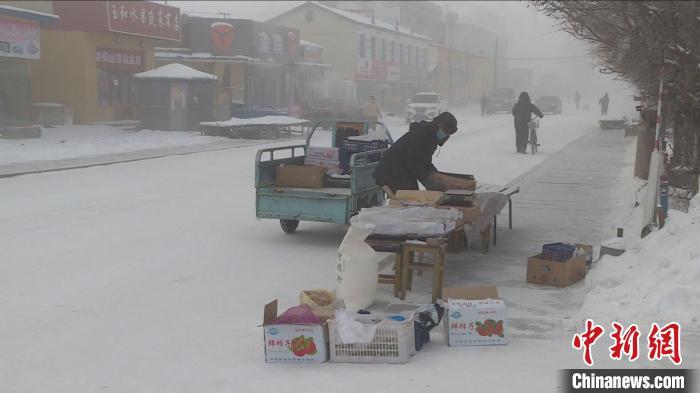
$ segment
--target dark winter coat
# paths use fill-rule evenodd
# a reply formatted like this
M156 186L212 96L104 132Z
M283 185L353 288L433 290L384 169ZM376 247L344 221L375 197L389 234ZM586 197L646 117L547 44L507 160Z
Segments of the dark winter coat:
M520 94L518 102L513 106L512 113L514 117L514 123L515 129L527 129L533 113L542 119L543 115L542 112L532 103L528 94L524 92Z
M437 171L432 162L432 157L438 145L438 142L434 127L431 123L424 121L410 124L409 131L396 141L385 153L383 158L373 173L376 184L382 186L387 185L395 192L402 189L411 190L418 190L418 181L423 182L430 174Z

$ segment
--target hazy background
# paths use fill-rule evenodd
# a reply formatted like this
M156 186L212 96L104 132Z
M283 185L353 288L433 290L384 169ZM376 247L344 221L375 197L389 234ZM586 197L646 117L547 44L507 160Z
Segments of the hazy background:
M582 102L595 106L599 97L606 91L615 96L631 96L633 92L626 83L618 82L612 78L598 73L597 59L589 56L586 45L563 32L558 31L554 20L536 11L525 1L434 1L443 7L443 12L453 11L459 14L461 19L507 36L508 40L507 59L499 59L499 64L511 67L529 67L534 70L533 79L533 86L545 86L556 77L572 87L560 96L565 103L573 97L574 91L579 90L582 95ZM179 7L185 13L200 16L215 16L232 18L265 21L304 2L305 1L167 1L167 3Z

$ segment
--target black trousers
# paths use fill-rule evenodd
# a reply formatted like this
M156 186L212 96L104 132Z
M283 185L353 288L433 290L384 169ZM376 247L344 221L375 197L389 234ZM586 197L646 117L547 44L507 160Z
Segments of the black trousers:
M527 143L529 138L529 131L528 127L519 127L515 128L516 140L516 148L518 152L525 151L527 147Z

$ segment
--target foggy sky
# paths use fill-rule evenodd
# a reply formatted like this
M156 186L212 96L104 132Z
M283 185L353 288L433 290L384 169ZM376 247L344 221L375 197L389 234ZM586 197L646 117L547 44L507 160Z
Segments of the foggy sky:
M435 1L443 6L443 12L452 11L457 12L463 20L491 29L495 29L502 25L503 30L498 32L508 36L508 60L503 63L510 67L525 67L534 69L534 81L546 81L549 75L556 74L560 78L580 84L580 91L593 95L606 88L615 89L626 88L624 84L611 82L609 77L601 76L594 67L597 63L595 58L550 60L517 60L524 58L542 58L576 56L586 56L588 52L586 45L554 27L555 21L537 12L524 1ZM184 12L199 16L223 16L215 13L226 12L228 18L247 19L265 21L304 2L305 1L170 1L166 3L180 8ZM498 19L502 23L494 23Z

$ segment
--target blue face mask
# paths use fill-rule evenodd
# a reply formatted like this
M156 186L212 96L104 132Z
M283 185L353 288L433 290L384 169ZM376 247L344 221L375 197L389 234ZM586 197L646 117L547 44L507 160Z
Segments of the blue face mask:
M450 135L444 132L442 128L440 128L436 133L437 138L439 145L442 145L449 139Z

